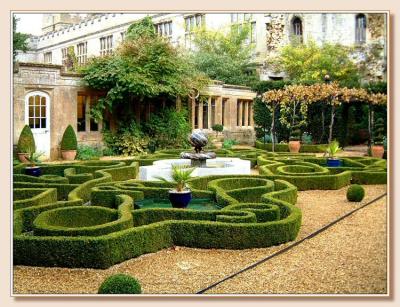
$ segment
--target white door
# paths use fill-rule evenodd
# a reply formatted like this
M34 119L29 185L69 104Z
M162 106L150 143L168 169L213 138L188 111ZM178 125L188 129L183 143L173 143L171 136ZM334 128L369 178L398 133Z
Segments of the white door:
M25 123L29 125L32 131L35 141L36 147L36 151L42 153L46 157L50 157L50 99L49 95L43 92L37 91L28 94L25 99Z

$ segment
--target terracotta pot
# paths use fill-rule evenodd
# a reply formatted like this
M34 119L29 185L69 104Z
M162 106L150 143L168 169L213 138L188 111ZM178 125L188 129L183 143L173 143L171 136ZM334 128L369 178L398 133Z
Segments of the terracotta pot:
M384 147L381 145L373 145L371 149L371 153L372 157L379 158L383 158L384 152Z
M28 163L29 162L26 157L28 156L28 153L17 153L18 158L20 162L24 163Z
M300 149L301 145L300 141L289 141L289 144L288 144L290 152L293 153L298 153Z
M63 160L71 161L75 159L77 151L75 150L62 150L61 153Z

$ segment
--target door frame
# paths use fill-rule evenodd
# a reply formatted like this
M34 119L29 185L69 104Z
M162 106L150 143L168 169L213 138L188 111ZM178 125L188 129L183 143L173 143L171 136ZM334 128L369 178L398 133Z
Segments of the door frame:
M47 92L40 90L32 90L34 91L30 91L25 94L25 109L24 107L25 113L24 120L26 125L29 125L29 99L30 97L38 95L46 98L46 128L32 128L32 132L37 129L43 130L41 132L48 134L48 152L45 152L45 156L50 157L51 149L51 128L50 130L51 122L51 114L50 110L51 106L51 100L50 96ZM33 134L35 137L35 134L33 133ZM35 142L36 144L36 139Z

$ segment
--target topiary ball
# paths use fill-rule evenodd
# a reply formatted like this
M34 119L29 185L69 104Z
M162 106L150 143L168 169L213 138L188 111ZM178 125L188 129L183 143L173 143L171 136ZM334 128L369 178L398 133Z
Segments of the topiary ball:
M347 191L347 197L348 201L353 202L359 202L363 200L365 194L365 190L364 189L361 185L355 184L354 184L350 186Z
M98 290L98 294L138 294L142 293L140 284L138 280L133 277L129 275L123 274L116 274L110 276L104 280Z

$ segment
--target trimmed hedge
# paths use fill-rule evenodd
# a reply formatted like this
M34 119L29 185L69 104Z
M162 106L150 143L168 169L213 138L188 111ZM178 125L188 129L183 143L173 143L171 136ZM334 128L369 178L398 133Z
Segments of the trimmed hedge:
M308 145L310 144L301 144L300 151L300 153L323 153L325 152L328 145L329 144ZM256 145L254 146L258 149L261 149L269 151L272 151L272 143L267 143L265 144L259 141L256 141ZM288 144L283 144L277 143L279 144L275 144L275 152L289 152L289 149Z
M28 207L42 205L55 202L57 201L57 190L54 188L42 188L44 189L36 188L17 188L13 190L13 197L14 201L13 204L13 209L15 210Z
M83 214L79 219L77 216L91 207L77 207L52 210L44 212L35 219L34 235L24 235L21 229L29 232L29 227L17 227L14 239L14 264L74 267L83 267L106 268L114 264L149 252L153 252L174 245L221 248L234 248L265 247L295 239L301 224L301 211L290 203L295 202L296 188L290 184L283 181L274 183L258 175L246 182L244 176L233 190L228 183L232 178L224 177L225 181L213 183L214 178L202 178L200 185L196 177L191 180L199 186L204 184L217 187L220 193L238 193L238 195L230 196L231 200L228 205L240 204L236 197L241 198L239 190L260 189L265 192L259 197L260 203L249 204L244 208L202 211L174 209L147 209L133 210L131 214L134 227L129 227L110 232L103 229L114 221L101 220L102 224L85 227L71 227L74 226L84 226L90 214ZM103 177L91 180L81 185L86 190L94 189L111 192L113 187L128 188L156 189L157 182L139 182L132 180L125 182L111 182L95 187L95 180L112 177L104 171L98 171L104 173ZM83 195L80 199L86 201L86 193L78 193L74 190L71 199ZM213 191L197 189L200 193ZM111 213L116 210L103 208ZM223 190L220 185L227 187L227 191ZM75 219L82 222L75 225ZM19 212L17 219L22 219ZM113 207L110 203L107 207ZM40 252L46 249L46 253Z
M352 202L360 202L364 198L365 192L364 188L360 185L356 184L353 184L348 188L346 196L349 201Z

